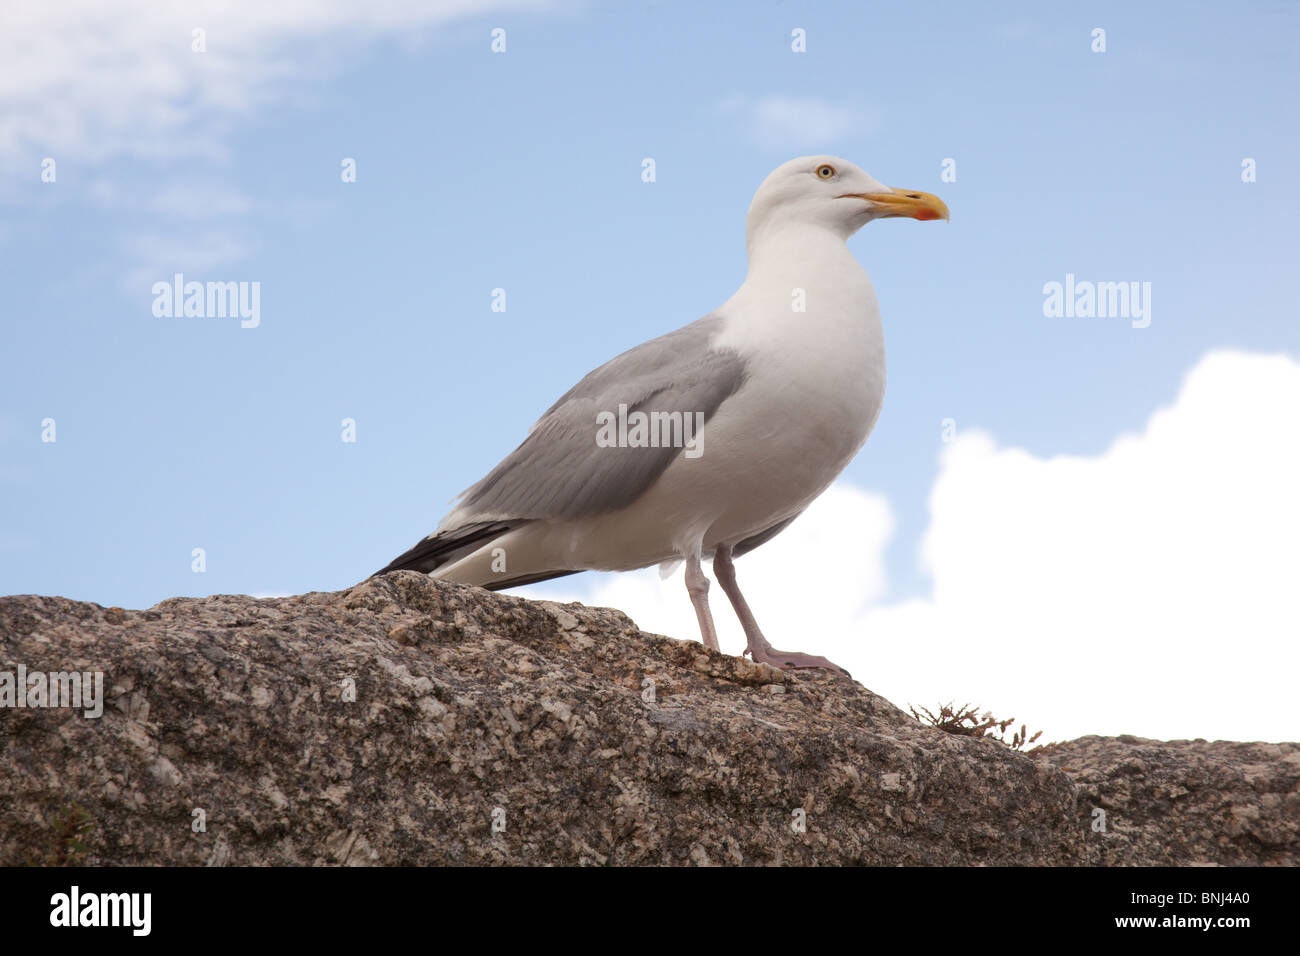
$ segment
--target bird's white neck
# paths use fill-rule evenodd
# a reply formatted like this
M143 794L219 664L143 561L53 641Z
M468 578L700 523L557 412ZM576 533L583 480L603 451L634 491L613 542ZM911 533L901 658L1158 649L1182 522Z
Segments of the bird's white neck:
M718 311L727 320L712 347L733 349L743 357L755 396L752 414L765 424L777 460L785 461L789 474L798 474L801 460L831 460L836 472L856 453L868 435L882 406L885 378L884 344L878 304L870 280L840 235L825 228L787 226L778 231L751 236L749 272L739 291ZM824 485L811 488L818 494Z
M825 225L794 222L774 226L770 225L747 232L747 250L750 276L775 272L790 266L802 268L822 262L842 262L846 259L854 260L846 245L847 237Z
M762 304L761 311L772 313L772 321L788 322L794 312L798 325L817 325L823 322L865 322L874 327L871 334L879 335L879 313L874 289L864 269L849 250L844 239L834 231L817 225L785 224L782 228L754 233L749 236L749 268L745 281L727 305L748 307Z

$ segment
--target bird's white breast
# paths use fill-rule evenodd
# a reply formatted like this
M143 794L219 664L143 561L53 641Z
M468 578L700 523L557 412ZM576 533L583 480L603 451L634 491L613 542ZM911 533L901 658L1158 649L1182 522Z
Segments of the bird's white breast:
M735 543L801 511L832 482L863 445L880 412L885 382L883 337L877 300L868 276L840 240L815 249L801 248L776 263L764 262L719 312L727 320L711 347L735 349L746 362L746 383L715 414L702 431L703 454L693 460L680 455L633 510L678 529L678 549L695 534L702 534L705 550L722 543Z

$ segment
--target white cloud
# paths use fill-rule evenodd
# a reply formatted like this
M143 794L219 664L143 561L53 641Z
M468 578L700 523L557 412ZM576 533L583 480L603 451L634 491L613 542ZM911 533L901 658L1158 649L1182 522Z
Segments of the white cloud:
M233 115L286 94L281 79L327 68L334 55L361 41L384 35L408 37L426 27L501 10L545 6L540 0L388 0L382 3L357 3L346 0L200 0L184 3L161 3L156 0L66 0L62 2L7 4L0 36L0 160L69 154L89 163L124 154L153 158L218 152ZM206 53L190 49L195 28L206 30Z
M204 222L245 215L253 209L253 203L246 194L219 181L194 179L174 181L161 184L135 185L108 179L95 179L88 184L85 196L96 205L115 212L132 212L147 211L169 220Z
M0 171L27 170L0 175L0 202L26 202L19 178L39 176L41 158L53 157L64 171L125 156L161 163L186 156L185 179L153 186L146 194L114 177L94 179L85 195L99 206L151 214L170 223L114 241L136 260L124 269L124 284L132 290L178 271L205 271L245 257L249 244L220 220L247 214L252 204L241 192L219 185L220 177L194 173L195 163L220 164L226 155L226 140L234 124L255 108L301 94L313 78L327 76L344 56L376 37L392 36L405 43L417 42L423 30L453 21L511 10L550 6L549 0L388 0L382 3L355 3L348 0L195 0L181 4L149 0L62 0L52 3L7 4L0 36ZM194 29L204 29L205 53L192 49ZM488 25L482 37L484 55L488 55ZM0 244L8 239L7 227L0 226Z
M148 201L150 208L161 215L178 219L201 220L241 215L251 210L252 202L242 193L218 183L173 183L161 188Z
M746 113L754 141L765 149L784 149L825 150L848 136L869 132L876 127L876 119L857 110L819 99L784 96L769 96L750 103L742 99L732 97L720 104L720 109L729 112L742 111Z
M1053 740L1093 733L1179 738L1300 740L1300 718L1293 707L1300 664L1300 476L1300 362L1284 356L1218 352L1207 355L1189 372L1173 405L1155 411L1141 434L1121 436L1101 455L1040 458L974 431L962 434L943 453L930 501L931 519L920 550L933 585L928 598L884 604L883 552L892 531L888 508L881 498L841 484L833 488L784 533L737 564L739 579L773 645L827 655L898 705L966 701L1027 722ZM598 578L586 594L554 585L531 590L621 608L643 627L682 637L699 636L679 573L668 583L647 571ZM711 592L725 650L738 652L744 643L720 588Z
M127 252L136 264L125 274L124 288L134 295L152 299L151 286L158 281L170 281L176 272L187 273L187 278L202 281L252 280L257 276L216 275L215 271L247 257L252 250L246 241L225 229L213 228L198 232L172 233L153 232L134 236L127 241Z

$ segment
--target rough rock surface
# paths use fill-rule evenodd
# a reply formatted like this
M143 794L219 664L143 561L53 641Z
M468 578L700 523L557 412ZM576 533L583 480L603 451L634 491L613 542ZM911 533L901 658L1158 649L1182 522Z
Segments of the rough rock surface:
M1226 865L1300 865L1300 744L1149 740L1125 735L1117 738L1090 736L1038 749L1033 755L1065 770L1077 783L1080 803L1105 810L1107 824L1098 861L1111 865L1178 865L1192 863L1216 863Z
M617 611L526 600L396 572L340 592L261 600L239 595L169 600L142 612L32 595L0 599L0 671L103 671L107 704L97 720L67 708L0 708L0 863L181 864L1295 864L1300 861L1300 747L1294 744L1174 743L1091 737L1022 755L994 741L949 735L921 724L857 683L824 673L793 675L643 631ZM1097 806L1107 811L1106 832L1094 830Z

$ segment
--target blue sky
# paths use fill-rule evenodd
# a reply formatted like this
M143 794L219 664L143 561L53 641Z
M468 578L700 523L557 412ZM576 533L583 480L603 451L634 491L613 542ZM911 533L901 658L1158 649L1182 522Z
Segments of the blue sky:
M744 215L755 187L772 168L799 154L844 155L886 183L938 193L952 209L952 223L874 222L850 242L876 284L884 317L890 377L881 422L843 480L888 501L893 527L882 556L886 582L872 600L894 603L928 595L934 583L919 556L943 455L943 419L1039 459L1103 455L1121 435L1140 432L1208 352L1296 356L1300 335L1295 313L1300 146L1296 112L1298 7L1290 4L833 4L819 3L482 5L482 14L398 2L378 12L299 0L283 10L163 11L135 4L30 15L0 62L0 189L5 371L0 390L0 592L36 592L139 608L174 595L331 591L363 578L432 529L451 499L516 445L536 416L585 372L633 344L691 321L722 303L744 278ZM155 318L151 286L179 271L189 279L260 282L260 326L244 330L235 319ZM1137 330L1124 318L1045 318L1042 287L1070 273L1083 280L1151 282L1151 325ZM492 53L490 30L506 29L506 53ZM206 53L191 51L193 26L206 28ZM792 29L807 31L807 53L791 52ZM343 158L356 159L357 182L340 181ZM357 442L341 442L341 419L355 419ZM643 158L656 160L656 182L641 181ZM206 572L191 571L193 548L206 550ZM496 287L508 295L504 314L489 309ZM57 161L55 183L40 179L45 157ZM55 419L57 441L41 441L44 419ZM1241 181L1246 158L1256 161L1257 182ZM1093 52L1093 29L1105 29L1106 52ZM955 160L956 182L941 180L944 159Z

